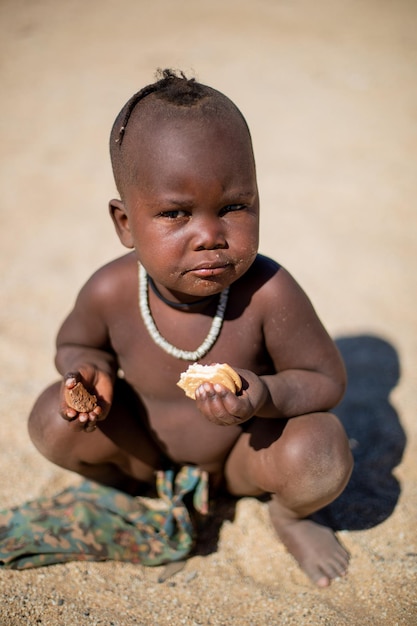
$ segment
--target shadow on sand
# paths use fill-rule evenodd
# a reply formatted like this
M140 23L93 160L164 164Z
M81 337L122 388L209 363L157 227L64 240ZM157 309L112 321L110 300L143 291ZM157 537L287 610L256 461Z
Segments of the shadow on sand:
M314 516L316 520L329 526L336 530L360 530L373 527L388 518L395 508L400 492L400 484L392 473L394 468L400 463L405 446L406 438L397 414L389 399L391 393L400 380L400 366L397 352L391 344L378 336L370 335L355 336L338 338L336 342L345 362L348 375L348 387L343 401L334 411L343 423L350 441L355 464L351 479L345 490L337 500Z
M348 377L348 386L344 399L334 411L343 423L350 441L355 463L351 478L345 490L339 498L313 516L316 521L337 530L361 530L373 527L388 518L395 508L400 492L400 485L392 471L400 463L405 446L406 439L397 414L388 397L400 379L400 367L397 353L393 346L382 338L372 335L361 335L340 338L335 341L345 361ZM202 555L216 551L220 530L224 520L234 520L236 500L228 496L221 496L211 511L209 523L204 525L199 535L196 553Z

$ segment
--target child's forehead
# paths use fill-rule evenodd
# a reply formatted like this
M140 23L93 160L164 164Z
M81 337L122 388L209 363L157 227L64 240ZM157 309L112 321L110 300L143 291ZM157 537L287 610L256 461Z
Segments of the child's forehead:
M209 98L202 103L192 106L180 106L159 100L151 95L137 105L131 115L123 136L123 141L118 152L118 158L113 160L116 183L121 194L133 183L143 178L144 167L147 173L159 172L162 166L170 167L171 172L175 170L179 154L188 160L190 171L207 164L209 168L216 163L226 170L247 162L249 170L254 169L252 145L249 131L243 116L231 101L224 102Z
M249 134L245 121L238 110L223 103L209 101L195 107L180 107L151 97L136 107L131 117L127 133L135 136L148 137L159 132L161 126L166 129L185 128L193 126L205 130L210 126L225 126L234 133L242 133Z
M218 160L221 154L225 154L234 160L253 158L250 136L243 119L237 114L229 112L224 112L196 109L187 109L176 107L159 106L150 108L134 116L129 123L122 148L124 155L123 161L126 166L129 162L131 167L146 163L150 166L151 162L160 164L160 158L165 162L169 155L175 159L178 154L194 154L196 159L200 159L204 153L209 158Z

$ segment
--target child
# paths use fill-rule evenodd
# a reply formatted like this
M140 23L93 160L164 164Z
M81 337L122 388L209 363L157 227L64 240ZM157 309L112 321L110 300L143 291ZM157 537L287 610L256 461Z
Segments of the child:
M328 412L342 397L345 386L345 370L337 350L300 287L283 267L258 253L259 200L251 138L243 115L227 97L211 88L166 69L159 80L136 93L123 108L113 126L110 142L112 165L120 198L109 201L110 214L121 243L132 251L98 270L80 291L74 307L60 329L57 339L56 367L65 379L48 388L36 402L29 421L30 436L40 452L53 462L86 477L137 494L141 483L152 483L156 470L170 465L192 464L208 472L213 486L222 483L234 496L270 494L270 515L278 535L312 581L322 588L346 572L349 557L330 530L313 522L309 516L335 499L345 487L351 472L352 460L345 432L336 417ZM205 383L198 388L195 400L189 399L175 383L194 360L204 364L228 362L239 374L244 386L237 396L219 384ZM73 389L79 380L98 398L98 404L88 412L68 406L64 391Z

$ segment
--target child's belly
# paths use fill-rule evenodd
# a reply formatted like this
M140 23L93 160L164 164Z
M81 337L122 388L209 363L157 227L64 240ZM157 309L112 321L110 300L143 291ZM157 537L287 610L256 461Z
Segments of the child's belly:
M230 451L243 431L237 426L220 426L212 423L197 410L193 402L186 400L175 404L162 402L146 402L148 427L153 437L165 455L174 462L180 464L194 464L210 472L216 472L220 471Z

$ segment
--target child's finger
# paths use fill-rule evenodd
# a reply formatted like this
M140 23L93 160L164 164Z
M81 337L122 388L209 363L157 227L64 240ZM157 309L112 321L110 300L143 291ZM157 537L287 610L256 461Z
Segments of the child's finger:
M65 375L64 380L64 384L67 389L71 389L75 387L76 385L80 380L80 376L78 372L70 372Z
M233 425L238 424L245 420L233 413L233 407L238 407L239 402L235 395L222 385L218 384L205 383L196 390L196 399L200 411L206 416L209 421L219 425Z
M97 424L95 423L90 423L86 425L84 429L84 432L92 432L96 430L97 426Z
M63 418L68 421L72 421L76 418L78 414L74 409L70 408L69 408L64 404L61 409L60 413Z

